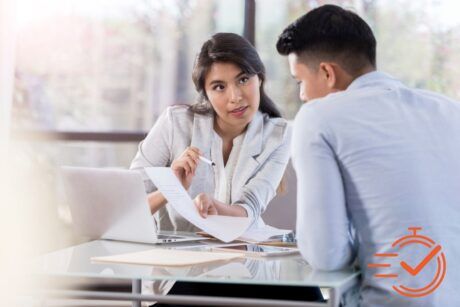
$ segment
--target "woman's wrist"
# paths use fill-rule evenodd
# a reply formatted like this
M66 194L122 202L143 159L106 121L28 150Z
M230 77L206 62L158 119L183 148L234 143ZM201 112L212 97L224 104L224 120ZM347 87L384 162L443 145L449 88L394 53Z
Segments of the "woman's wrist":
M161 208L166 205L167 201L161 193L162 192L156 191L149 194L148 194L147 198L150 209L152 214L153 214Z
M214 206L216 209L218 213L218 215L225 215L224 212L225 212L225 208L222 206L226 205L222 203L213 198L212 199Z
M247 212L245 208L241 206L237 205L231 205L223 203L214 199L213 198L214 205L219 215L229 216L242 217L248 217Z

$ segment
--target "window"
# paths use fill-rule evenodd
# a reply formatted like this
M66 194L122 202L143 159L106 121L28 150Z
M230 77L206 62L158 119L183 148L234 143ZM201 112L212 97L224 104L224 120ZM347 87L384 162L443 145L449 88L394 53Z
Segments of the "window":
M18 5L19 28L17 42L15 85L12 118L13 129L76 131L137 131L144 132L149 130L160 113L169 105L194 102L195 92L191 78L193 61L201 46L213 33L221 31L243 33L244 2L231 0L218 1L206 0L91 0L19 0ZM64 142L55 147L55 143L41 144L41 149L53 156L56 163L98 166L117 165L127 167L137 148L137 142L124 146Z
M448 0L425 0L421 1L399 0L354 0L320 1L312 0L308 1L286 0L257 0L256 5L256 45L267 68L267 78L268 94L280 105L288 118L293 118L301 104L298 97L298 90L290 75L287 64L287 59L278 55L275 47L278 36L287 25L308 11L323 4L335 4L355 11L371 25L377 40L377 61L378 69L388 73L402 80L407 85L436 91L460 100L460 72L457 68L460 64L460 20L457 15L460 8L458 1Z
M16 93L14 103L13 123L20 127L48 128L64 130L146 130L151 127L156 117L168 105L179 103L190 103L194 98L194 91L191 79L191 73L194 57L203 42L213 33L220 31L243 32L243 1L178 1L85 0L49 1L37 0L33 1L20 1L19 14L20 26L18 36L16 74Z
M196 96L190 76L194 58L203 42L214 33L219 31L243 33L245 4L251 0L18 0L19 33L17 39L15 90L12 117L13 129L41 130L39 129L102 132L135 131L140 135L149 130L158 116L168 105L193 102ZM267 93L280 107L287 118L292 119L300 106L297 86L290 76L286 57L278 56L275 46L278 36L288 24L309 10L323 4L331 3L355 10L372 26L378 42L377 59L378 68L400 78L408 85L440 92L460 100L460 72L457 68L460 63L460 20L456 17L460 4L452 0L424 0L420 1L400 0L338 0L334 1L254 0L256 4L255 17L255 44L267 69ZM136 151L137 139L127 144L72 142L48 143L40 145L54 155L56 163L98 166L128 166Z

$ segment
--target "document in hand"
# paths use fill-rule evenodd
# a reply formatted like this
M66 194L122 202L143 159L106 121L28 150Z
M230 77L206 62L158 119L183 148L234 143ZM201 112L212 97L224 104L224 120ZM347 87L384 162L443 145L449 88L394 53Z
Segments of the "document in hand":
M146 173L158 189L168 201L171 206L186 219L191 223L216 238L224 242L230 242L242 235L248 228L250 224L250 219L245 217L234 217L214 215L208 215L207 219L200 216L192 200L189 195L170 168L166 167L151 167L145 169Z
M108 256L96 257L92 257L91 261L97 262L112 263L135 264L141 265L164 266L187 266L210 262L231 260L235 258L244 257L244 254L240 253L235 253L196 251L191 251L172 249L150 249L152 250Z

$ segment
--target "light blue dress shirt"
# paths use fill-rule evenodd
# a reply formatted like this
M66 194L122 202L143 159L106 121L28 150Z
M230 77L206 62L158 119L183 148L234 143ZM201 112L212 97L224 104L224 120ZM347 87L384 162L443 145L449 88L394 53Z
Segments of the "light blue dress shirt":
M348 266L357 258L363 274L360 291L360 305L368 306L460 306L460 104L441 95L426 91L408 88L397 80L380 72L371 72L356 79L346 90L309 102L302 107L295 119L292 146L292 157L298 180L297 227L299 246L304 257L315 269L334 270ZM410 298L398 295L391 286L403 284L415 288L424 287L433 277L437 268L435 257L414 277L400 266L401 259L383 259L373 254L394 252L391 245L395 240L409 233L407 228L412 226L422 227L419 233L428 236L441 245L447 261L447 268L445 278L439 287L430 295L420 298ZM399 257L415 268L431 250L418 244L403 249ZM368 268L366 264L391 262L391 268ZM373 274L384 274L397 273L399 278L377 278Z

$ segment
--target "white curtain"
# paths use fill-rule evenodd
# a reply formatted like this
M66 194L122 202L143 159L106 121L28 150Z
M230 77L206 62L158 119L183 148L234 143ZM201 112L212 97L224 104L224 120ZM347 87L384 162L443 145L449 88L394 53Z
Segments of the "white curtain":
M13 92L14 71L15 37L15 0L0 0L0 146L2 154L3 155L7 146L10 127L10 118L11 104ZM0 156L2 162L4 160L5 156Z
M10 189L12 185L7 167L9 163L8 154L8 146L10 130L10 116L14 77L15 21L15 0L0 0L0 242L6 246L15 241L18 237L11 233L10 222L16 216L12 214L10 209L13 204L10 201ZM2 247L2 252L0 252L0 270L3 276L0 276L0 306L15 306L6 298L12 296L14 292L10 278L8 267L12 266L17 267L12 260L15 256L8 252L11 247L6 248Z

